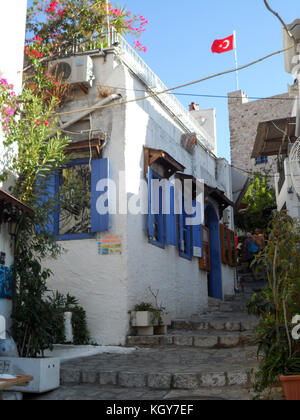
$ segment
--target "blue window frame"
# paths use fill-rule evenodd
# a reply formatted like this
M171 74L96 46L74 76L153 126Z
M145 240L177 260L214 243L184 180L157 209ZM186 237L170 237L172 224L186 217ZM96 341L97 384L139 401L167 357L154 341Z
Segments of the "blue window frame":
M153 187L153 180L160 180L163 178L156 174L149 166L148 171L148 230L149 242L154 245L161 248L165 248L165 231L164 233L165 219L163 213L163 195L162 186L159 186L159 195Z
M256 165L264 164L268 163L268 157L266 156L264 157L262 157L256 158Z
M193 225L187 224L187 220L192 218L196 215L190 215L186 213L184 206L184 201L182 197L182 214L178 214L179 224L178 222L179 234L179 252L180 256L191 261L194 255L198 257L202 256L202 224ZM193 208L197 208L197 212L199 209L200 203L196 203L196 201L193 201Z
M76 159L68 163L65 168L61 169L57 174L52 176L47 185L45 196L41 197L41 201L45 201L56 196L58 197L57 209L50 218L47 227L49 233L54 234L58 240L65 240L86 239L94 237L95 233L109 230L110 226L110 217L108 208L109 204L109 183L104 187L106 180L109 180L109 159L96 159L92 160L90 165L89 159ZM108 211L99 213L98 208L98 203L104 193L106 196L105 206ZM99 181L104 181L104 183L99 184Z

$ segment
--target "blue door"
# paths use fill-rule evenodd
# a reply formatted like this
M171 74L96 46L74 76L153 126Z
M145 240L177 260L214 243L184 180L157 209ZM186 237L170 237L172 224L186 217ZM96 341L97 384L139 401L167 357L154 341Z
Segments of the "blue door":
M219 219L216 211L214 207L211 203L207 203L205 207L205 215L206 225L209 229L210 233L210 253L211 269L209 273L209 296L218 299L223 299L222 280L221 258L220 235L220 230Z

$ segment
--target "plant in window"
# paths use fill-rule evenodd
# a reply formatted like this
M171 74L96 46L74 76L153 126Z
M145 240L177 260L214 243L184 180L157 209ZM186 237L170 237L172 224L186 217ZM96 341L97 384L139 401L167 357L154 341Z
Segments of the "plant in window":
M91 229L90 204L91 200L91 173L89 165L78 165L64 168L61 175L61 185L59 191L59 197L60 213L59 217L60 225L59 234L82 233L88 233Z

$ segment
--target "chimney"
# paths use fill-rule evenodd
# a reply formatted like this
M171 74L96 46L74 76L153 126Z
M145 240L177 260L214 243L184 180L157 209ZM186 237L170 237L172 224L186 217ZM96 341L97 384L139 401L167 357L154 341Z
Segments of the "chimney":
M199 111L199 104L195 104L193 101L189 106L189 111Z

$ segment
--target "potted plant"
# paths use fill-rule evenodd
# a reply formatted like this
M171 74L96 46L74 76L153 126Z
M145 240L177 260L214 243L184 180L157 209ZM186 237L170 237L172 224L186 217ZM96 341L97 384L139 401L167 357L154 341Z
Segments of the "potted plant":
M268 232L268 242L264 251L257 256L254 265L263 268L268 280L266 288L260 294L254 294L248 305L249 313L255 315L261 319L256 331L257 343L259 347L260 366L256 376L254 388L260 394L267 389L277 385L281 382L287 400L300 399L300 341L294 338L292 332L294 327L293 320L295 316L300 314L300 231L299 222L292 219L283 211L275 215Z
M137 335L148 335L159 334L159 335L167 333L167 328L171 323L171 319L170 314L166 311L164 307L158 303L158 298L159 290L156 294L149 288L150 291L155 300L155 304L144 302L137 304L131 312L131 326L136 328L137 332Z

